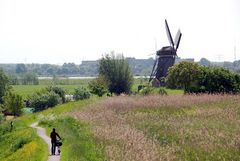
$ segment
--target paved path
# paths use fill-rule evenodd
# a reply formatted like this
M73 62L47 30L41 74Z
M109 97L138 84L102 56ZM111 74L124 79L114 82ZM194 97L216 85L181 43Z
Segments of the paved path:
M38 125L38 122L36 122L30 125L30 126L37 129L37 134L48 144L49 154L48 161L60 161L60 155L50 155L51 149L51 141L49 137L47 136L44 128L36 126Z

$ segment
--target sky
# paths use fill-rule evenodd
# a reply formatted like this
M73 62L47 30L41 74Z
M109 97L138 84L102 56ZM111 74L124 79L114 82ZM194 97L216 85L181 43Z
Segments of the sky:
M163 46L168 46L169 44L166 33L164 20L167 19L173 38L179 28L183 34L177 54L182 58L193 58L197 61L204 57L212 61L235 61L234 48L236 49L236 60L240 59L240 0L100 0L13 0L0 0L0 63L39 63L62 64L66 62L73 62L79 65L82 60L96 60L101 58L104 54L113 51L117 53L122 53L125 57L148 58Z

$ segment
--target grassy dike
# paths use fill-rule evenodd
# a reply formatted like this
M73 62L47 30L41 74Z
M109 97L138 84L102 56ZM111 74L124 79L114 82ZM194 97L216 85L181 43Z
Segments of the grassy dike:
M32 128L28 126L30 122L35 120L34 117L22 117L13 121L14 125L12 130L10 130L10 122L6 122L2 124L0 124L0 146L1 144L0 153L0 160L9 161L17 160L20 161L32 160L39 161L43 161L47 160L48 152L47 145L43 140L38 137L36 131ZM29 120L27 119L30 118Z
M0 124L0 146L1 144L0 153L0 161L4 160L8 161L13 160L23 161L30 160L43 161L47 160L49 154L46 143L42 139L37 136L35 129L29 127L29 125L35 122L39 121L40 125L46 128L48 133L49 133L52 127L55 127L64 140L64 144L62 147L62 156L61 160L99 160L100 158L104 158L103 150L97 145L91 132L91 125L77 121L72 118L65 116L64 113L72 111L74 109L80 109L92 103L96 102L99 98L94 97L90 99L82 101L75 102L71 102L51 108L42 112L26 115L18 118L14 120L14 129L10 132L10 122L5 122L4 124Z

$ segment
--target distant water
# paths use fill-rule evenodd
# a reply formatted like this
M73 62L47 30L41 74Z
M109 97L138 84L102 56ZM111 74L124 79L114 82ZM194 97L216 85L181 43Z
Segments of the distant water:
M56 77L59 79L93 79L97 77L95 77ZM39 81L40 80L48 79L47 80L53 79L53 77L38 77ZM149 78L149 76L134 76L134 78Z
M57 79L93 79L97 77L95 77L57 77ZM38 79L42 80L47 79L53 79L53 77L38 77Z

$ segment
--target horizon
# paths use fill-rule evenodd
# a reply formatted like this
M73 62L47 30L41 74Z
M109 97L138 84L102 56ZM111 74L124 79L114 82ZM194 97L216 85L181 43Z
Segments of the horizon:
M180 2L176 0L164 1L152 0L148 1L144 0L140 1L134 0L130 1L124 0L106 0L100 1L92 0L85 2L74 0L66 1L62 0L40 1L31 0L13 1L2 0L0 3L0 63L22 63L29 64L33 63L46 64L62 64L65 62L72 62L80 65L82 61L100 59L103 54L112 52L121 53L126 57L134 57L137 59L146 59L151 57L149 55L169 44L165 30L164 20L167 19L173 39L179 28L183 34L178 51L178 56L182 58L193 58L197 62L201 58L205 58L211 61L218 62L240 60L240 1L236 0L214 0L210 1L204 0L198 0L193 2L189 0L184 0Z
M61 64L47 63L42 62L44 63L0 63L1 64L15 64L13 65L18 64L26 64L24 65L29 64L44 64L57 65L62 66L63 64L74 63L76 65L81 65L83 61L85 62L90 61L98 61L100 59L95 60L85 60L81 61L82 62L78 64L73 62L65 62ZM232 63L236 61L240 61L240 58L239 60L229 61L211 61L207 59L209 61L212 63L221 63L228 62ZM128 59L128 58L132 58L138 60L144 60L151 59L155 60L156 59L152 57L146 58L140 58L140 59L132 57L124 57ZM177 57L184 60L187 59L194 59L194 63L195 61L196 63L200 61L202 58L201 59L197 61L193 58L183 58Z

